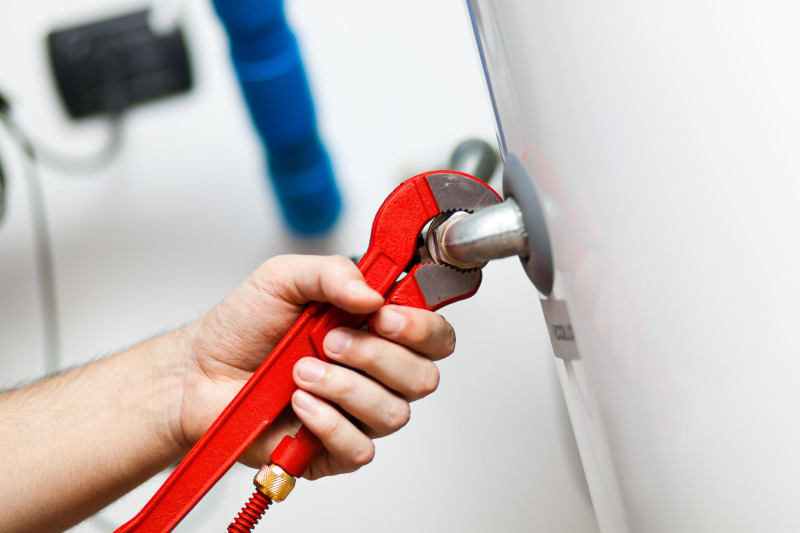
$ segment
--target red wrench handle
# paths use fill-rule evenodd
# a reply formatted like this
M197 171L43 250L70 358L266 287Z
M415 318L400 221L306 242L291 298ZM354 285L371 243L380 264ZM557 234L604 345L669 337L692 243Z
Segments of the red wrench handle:
M358 327L366 317L347 313L328 304L314 303L309 306L236 396L187 455L144 508L130 521L118 529L118 533L133 531L142 532L162 532L171 530L224 474L252 442L258 437L289 403L296 386L292 378L292 368L302 357L313 356L327 361L321 345L327 332L337 327ZM367 284L384 294L405 266L394 264L386 254L368 252L359 264Z

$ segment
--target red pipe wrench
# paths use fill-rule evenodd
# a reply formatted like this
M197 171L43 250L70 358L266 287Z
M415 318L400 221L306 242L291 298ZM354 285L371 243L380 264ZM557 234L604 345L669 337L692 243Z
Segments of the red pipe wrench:
M222 413L190 451L139 514L119 528L116 532L170 532L235 462L244 451L269 425L289 403L296 386L292 378L292 369L298 360L311 355L326 361L322 346L323 340L328 331L341 326L357 328L366 323L369 317L349 314L326 303L311 303ZM404 278L397 280L413 262L423 227L435 217L458 211L475 211L501 202L500 197L485 183L465 174L449 171L435 171L418 175L405 181L388 196L375 217L368 249L358 265L368 285L385 296L387 304L397 304L432 310L473 295L481 284L480 270L462 271L442 264L430 263L413 265ZM295 438L287 436L280 445L289 461L280 467L298 478L321 449L319 442L307 431L301 430Z

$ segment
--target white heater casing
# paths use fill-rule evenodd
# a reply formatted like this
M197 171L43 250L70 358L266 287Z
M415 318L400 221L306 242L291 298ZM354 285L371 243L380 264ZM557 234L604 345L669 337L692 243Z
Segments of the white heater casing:
M800 531L800 507L796 501L800 464L800 362L797 335L800 330L800 208L800 4L792 2L683 0L657 4L618 0L562 2L470 0L469 5L495 109L502 150L520 159L542 200L554 251L555 287L541 303L552 336L555 359L600 528L606 533L641 532Z

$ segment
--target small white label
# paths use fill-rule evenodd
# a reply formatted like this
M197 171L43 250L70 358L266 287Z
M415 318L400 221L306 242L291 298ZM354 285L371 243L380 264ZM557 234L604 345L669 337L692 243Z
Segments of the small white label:
M579 353L572 324L567 307L566 302L552 298L541 301L543 311L548 331L555 356L567 360L572 360L579 359Z

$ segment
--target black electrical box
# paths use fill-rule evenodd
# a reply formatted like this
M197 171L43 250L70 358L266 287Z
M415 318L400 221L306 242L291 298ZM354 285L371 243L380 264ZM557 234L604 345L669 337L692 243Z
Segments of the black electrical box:
M76 27L51 32L48 36L48 45L53 72L65 106L74 119L102 113L117 113L135 104L169 95L188 91L193 84L186 45L182 33L178 27L166 33L153 33L148 23L149 12L145 10Z

